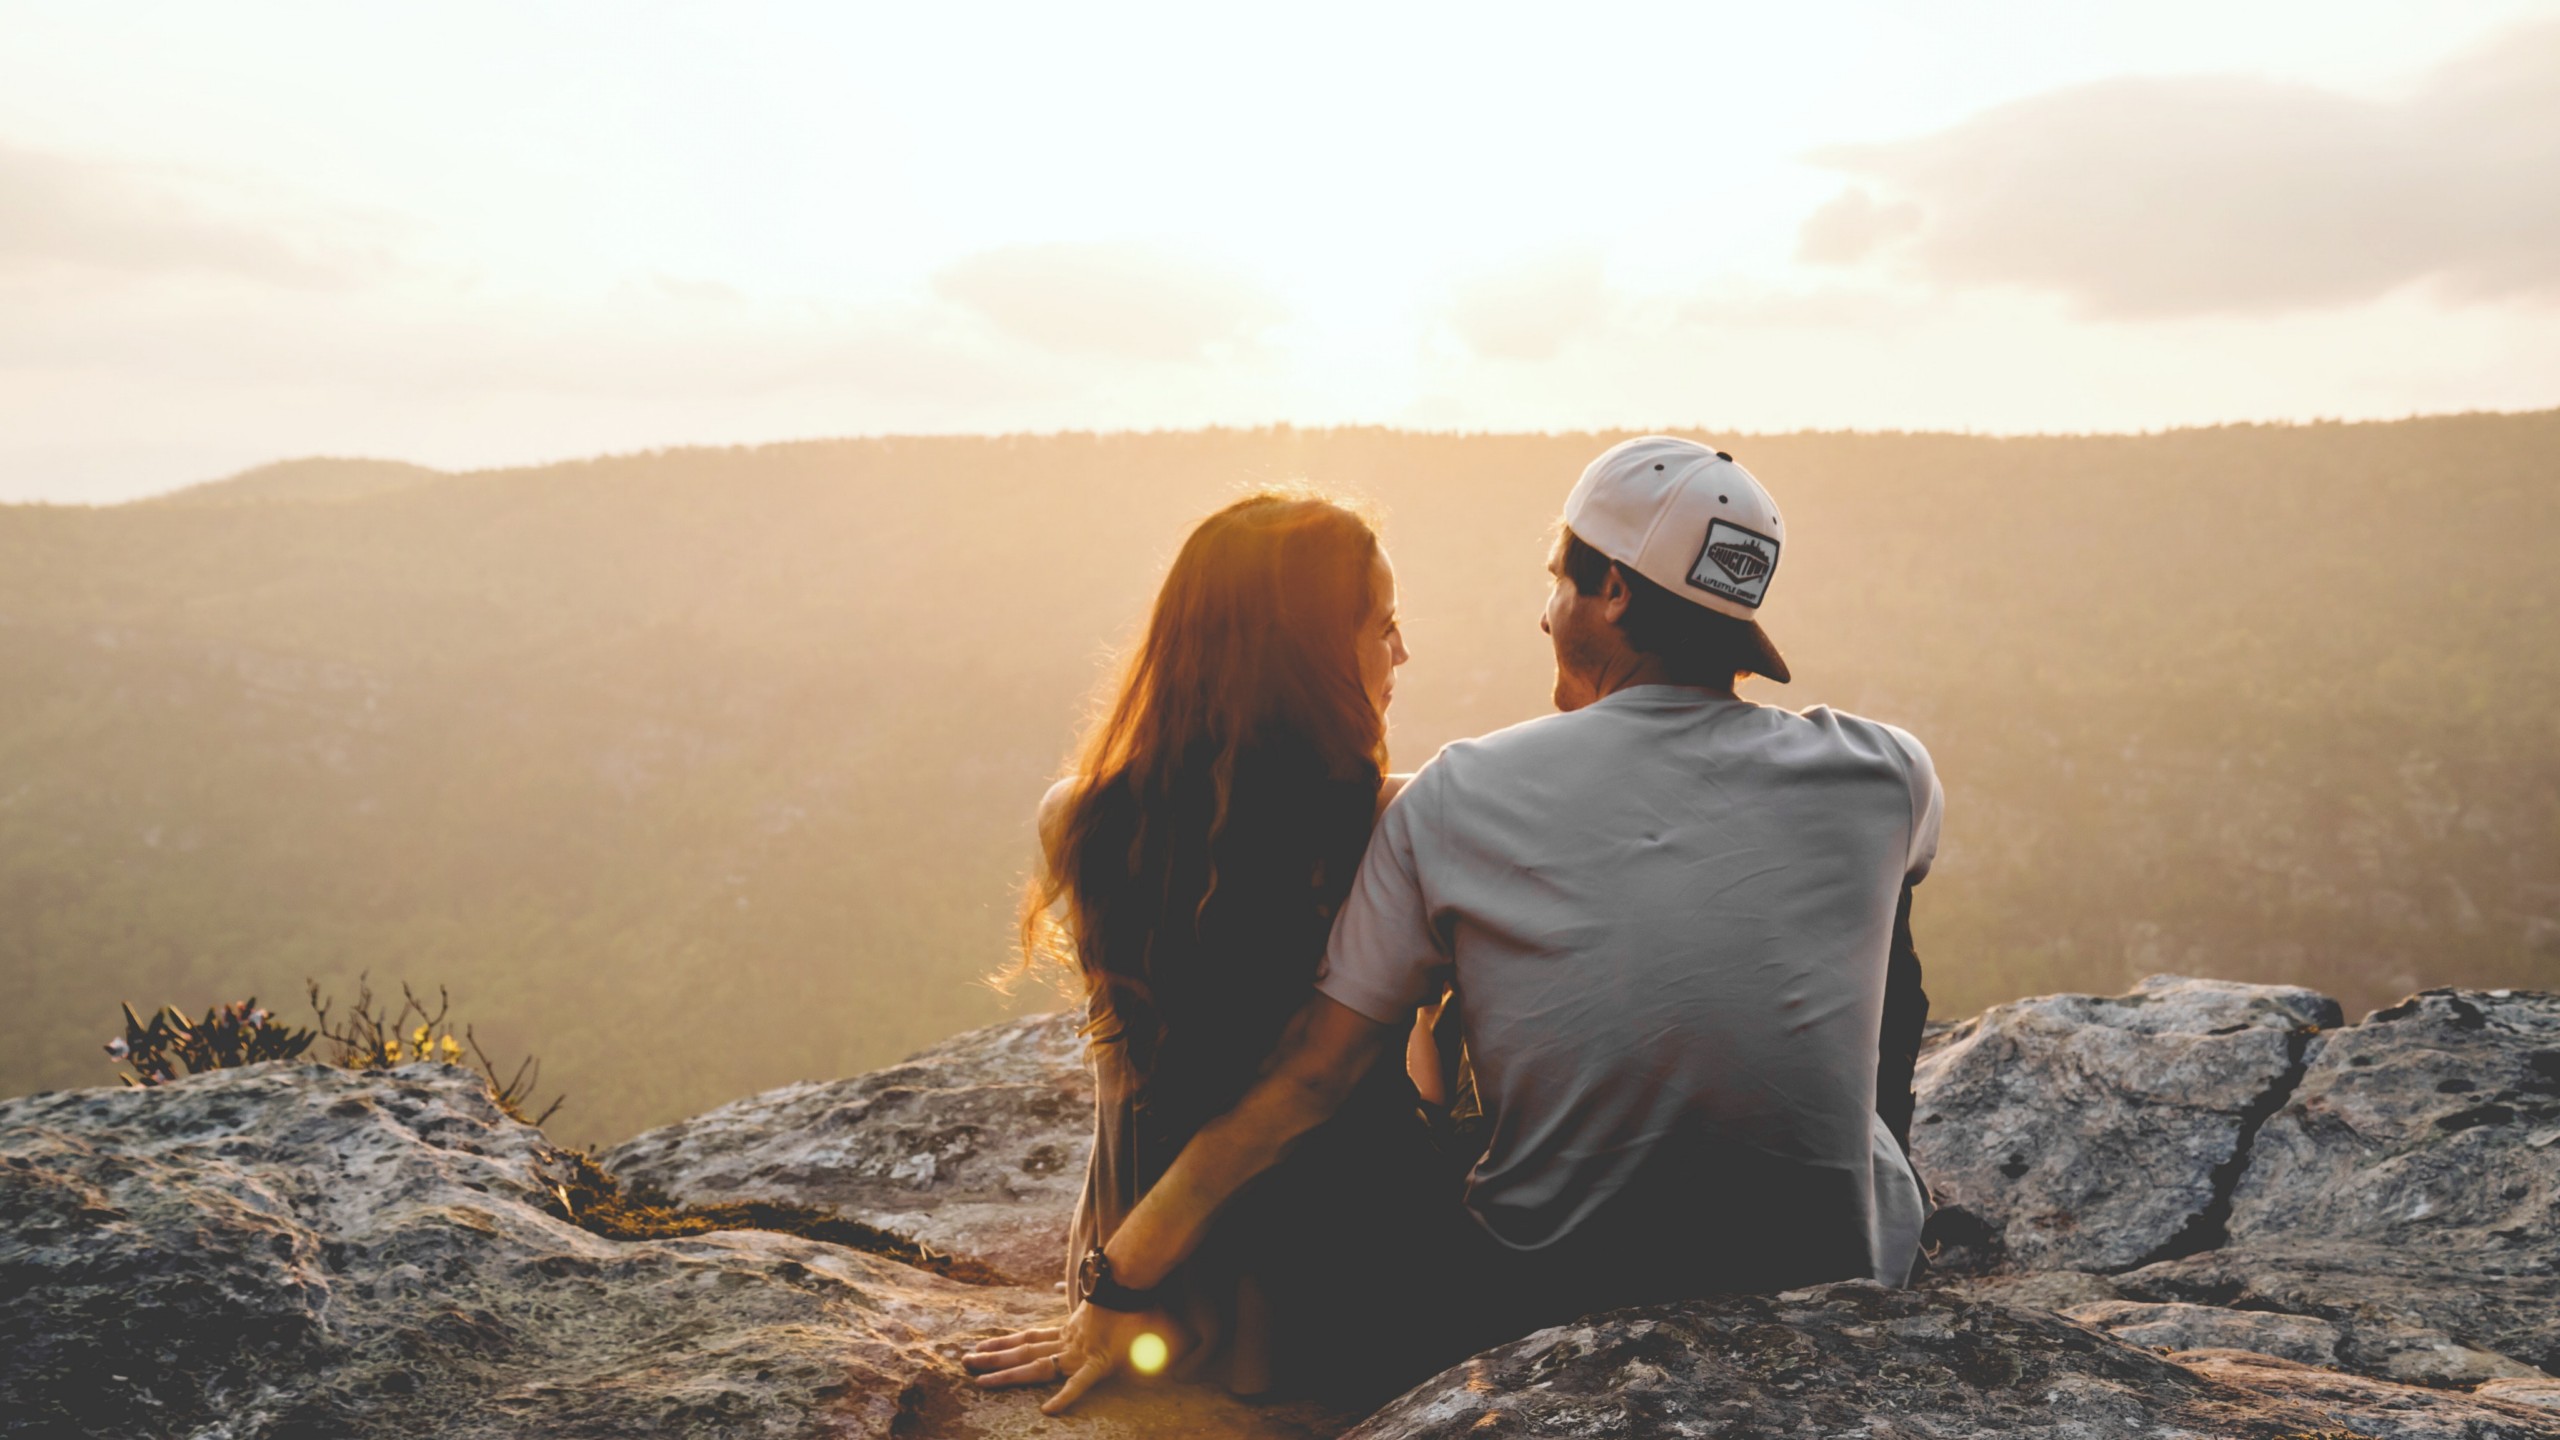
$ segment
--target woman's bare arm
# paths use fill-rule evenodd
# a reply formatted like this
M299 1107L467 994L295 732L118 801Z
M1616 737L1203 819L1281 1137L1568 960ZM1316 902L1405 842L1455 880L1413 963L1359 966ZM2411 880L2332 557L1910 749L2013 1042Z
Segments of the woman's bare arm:
M1044 860L1054 870L1064 838L1064 829L1068 804L1082 780L1081 776L1069 775L1054 782L1041 799L1036 814L1036 828Z

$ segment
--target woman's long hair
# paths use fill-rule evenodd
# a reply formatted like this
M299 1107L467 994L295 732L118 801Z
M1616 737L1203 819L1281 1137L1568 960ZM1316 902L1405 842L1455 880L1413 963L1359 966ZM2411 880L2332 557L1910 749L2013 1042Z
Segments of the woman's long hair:
M1091 1035L1122 1046L1141 1083L1180 1070L1178 1109L1218 1113L1239 1094L1306 993L1328 929L1367 842L1385 763L1383 719L1364 691L1357 658L1361 626L1376 605L1377 534L1365 518L1339 503L1307 493L1257 492L1222 508L1196 527L1174 561L1110 700L1084 741L1044 864L1027 891L1022 920L1026 964L1053 957L1077 968L1087 997Z

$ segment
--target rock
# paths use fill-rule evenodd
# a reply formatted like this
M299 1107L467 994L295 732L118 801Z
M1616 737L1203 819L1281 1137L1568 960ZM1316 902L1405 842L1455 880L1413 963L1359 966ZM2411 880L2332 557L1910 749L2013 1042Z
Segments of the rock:
M1064 1012L1030 1017L967 1032L884 1070L841 1080L788 1085L635 1137L599 1157L605 1168L628 1184L649 1186L688 1204L743 1200L790 1201L907 1235L948 1253L976 1259L1022 1282L1046 1286L1063 1277L1067 1232L1091 1145L1092 1087L1074 1017Z
M2485 1382L2472 1392L2478 1397L2560 1411L2560 1380L2545 1376L2528 1379L2502 1379Z
M2191 1304L2114 1301L2076 1307L2062 1313L2128 1342L2165 1351L2216 1349L2250 1351L2309 1365L2341 1368L2401 1383L2443 1388L2469 1388L2490 1380L2547 1380L2541 1372L2507 1357L2462 1345L2446 1333L2428 1327L2353 1319L2327 1320L2308 1315Z
M2390 1440L2548 1440L2559 1431L2552 1411L2522 1397L2533 1392L2453 1394L2397 1385L2361 1376L2308 1367L2262 1354L2225 1350L2179 1352L2168 1357L2197 1374L2262 1396L2321 1412L2328 1422L2354 1435Z
M2277 1250L2306 1238L2420 1250L2437 1259L2459 1258L2488 1272L2554 1273L2560 1243L2560 995L2435 990L2376 1013L2357 1026L2322 1036L2290 1101L2261 1129L2254 1157L2233 1198L2229 1237L2235 1246Z
M2466 1347L2434 1330L2421 1327L2388 1326L2355 1330L2343 1350L2350 1369L2404 1383L2441 1388L2470 1388L2491 1380L2547 1380L2541 1371L2499 1354Z
M2560 1369L2560 996L2434 990L2345 1027L2328 1001L2305 991L2156 977L2126 997L2046 997L1999 1007L1938 1037L1919 1068L1915 1156L1943 1208L1931 1222L1944 1286L1972 1298L2044 1305L2088 1318L2141 1344L2253 1350L2399 1382L2458 1387Z
M635 1244L602 1239L548 1213L554 1153L537 1131L504 1115L470 1072L427 1064L383 1073L276 1064L205 1074L157 1089L72 1091L0 1102L0 1396L0 1433L11 1436L390 1437L854 1436L1052 1433L1032 1394L975 1392L953 1360L964 1338L1054 1318L1058 1302L1044 1290L958 1284L875 1255L785 1235L741 1231ZM1243 1407L1208 1391L1113 1396L1080 1432L1131 1439L1214 1433L1300 1440L1340 1428L1312 1411Z
M1070 1021L1049 1015L976 1030L871 1076L780 1089L632 1140L607 1157L614 1173L686 1200L794 1201L912 1236L1030 1282L973 1286L839 1245L756 1231L621 1243L568 1224L551 1184L563 1154L498 1109L471 1074L429 1065L376 1074L281 1064L210 1074L151 1090L92 1090L0 1104L0 1436L171 1434L216 1440L300 1437L1057 1435L1030 1393L978 1393L954 1363L966 1338L1056 1318L1055 1273L1090 1131L1090 1086ZM1942 1200L1937 1271L1916 1291L1853 1285L1618 1312L1523 1338L1428 1381L1359 1426L1359 1436L2024 1435L2503 1437L2560 1432L2560 996L2432 991L2350 1027L2311 992L2160 977L2124 997L2023 1000L1937 1034L1920 1070L1919 1164ZM1160 1385L1107 1390L1081 1410L1078 1433L1106 1440L1208 1435L1294 1440L1338 1432L1351 1418L1303 1406L1240 1405L1211 1388Z
M2531 1366L2560 1371L2560 995L2436 990L2317 1037L2294 1095L2262 1127L2233 1197L2226 1247L2117 1277L2128 1295L2274 1308L2350 1322L2374 1337L2401 1336L2347 1357L2353 1369L2457 1385Z
M2251 1351L2309 1365L2336 1365L2342 1333L2337 1325L2311 1317L2186 1304L2110 1301L2070 1308L2061 1313L2126 1342L2161 1351L2227 1349Z
M2226 1440L2466 1433L2487 1439L2548 1433L2530 1428L2429 1431L2364 1427L2347 1417L2427 1411L2444 1397L2367 1380L2353 1396L2304 1393L2217 1378L2039 1311L1851 1282L1772 1297L1735 1296L1615 1312L1535 1333L1454 1367L1393 1401L1344 1440L1498 1440L1505 1436L1754 1437L2047 1437L2182 1436ZM2525 1406L2473 1400L2465 1413L2548 1417Z
M2336 1002L2308 990L2159 976L2123 996L2052 995L1999 1006L1937 1038L1920 1062L1915 1080L1914 1157L1940 1208L1929 1229L1942 1268L2115 1271L2212 1247L2220 1241L2232 1192L2262 1121L2292 1094L2312 1035L2343 1020Z
M2378 1376L2457 1385L2538 1367L2545 1370L2560 1345L2560 1276L2486 1277L2424 1254L2344 1244L2320 1253L2306 1240L2292 1253L2271 1256L2232 1247L2115 1276L2120 1292L2132 1299L2214 1305L2316 1317L2340 1324L2357 1341L2340 1351L2340 1364Z
M1978 1275L1939 1275L1930 1282L1936 1286L1967 1298L2061 1312L2080 1307L2124 1299L2123 1292L2111 1278L2078 1271L2062 1270Z

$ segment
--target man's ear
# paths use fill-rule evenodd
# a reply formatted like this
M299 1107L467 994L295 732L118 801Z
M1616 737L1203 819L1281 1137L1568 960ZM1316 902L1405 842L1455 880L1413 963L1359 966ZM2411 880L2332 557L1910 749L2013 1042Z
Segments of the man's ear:
M1620 625L1631 603L1633 592L1620 565L1613 563L1609 567L1597 598L1601 601L1603 617L1613 626Z

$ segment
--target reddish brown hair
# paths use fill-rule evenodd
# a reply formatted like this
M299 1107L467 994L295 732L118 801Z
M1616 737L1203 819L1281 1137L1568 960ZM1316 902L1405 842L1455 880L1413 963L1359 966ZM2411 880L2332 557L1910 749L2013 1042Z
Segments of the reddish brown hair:
M1215 1070L1209 1048L1249 1048L1248 1067L1269 1049L1256 1032L1267 1018L1272 1035L1296 1008L1366 841L1386 760L1382 718L1362 687L1357 656L1360 625L1374 609L1379 542L1369 521L1342 503L1304 492L1258 492L1224 507L1198 524L1169 568L1141 638L1080 750L1070 792L1053 825L1046 861L1029 888L1022 917L1027 960L1069 960L1082 978L1096 1039L1125 1043L1140 1075L1153 1075L1162 1056L1191 1053Z

